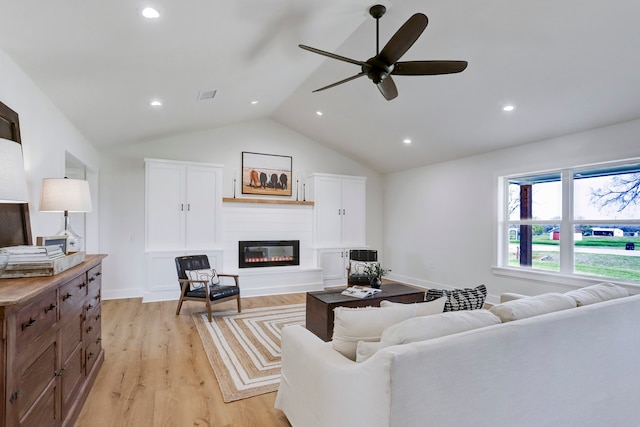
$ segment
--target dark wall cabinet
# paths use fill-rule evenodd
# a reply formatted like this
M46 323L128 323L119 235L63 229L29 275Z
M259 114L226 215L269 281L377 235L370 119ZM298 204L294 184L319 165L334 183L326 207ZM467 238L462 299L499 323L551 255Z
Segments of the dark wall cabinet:
M0 392L3 398L0 414L0 427L29 426L73 426L104 359L104 352L101 345L101 265L104 255L88 255L83 263L55 276L13 279L0 279L0 360L2 367L0 374Z

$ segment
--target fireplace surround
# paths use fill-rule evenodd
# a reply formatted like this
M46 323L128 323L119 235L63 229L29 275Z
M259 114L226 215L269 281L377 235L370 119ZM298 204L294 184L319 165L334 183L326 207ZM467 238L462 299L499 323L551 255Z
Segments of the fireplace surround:
M264 240L262 241L239 241L239 254L238 258L239 268L273 267L282 266L297 266L300 264L299 247L299 240Z

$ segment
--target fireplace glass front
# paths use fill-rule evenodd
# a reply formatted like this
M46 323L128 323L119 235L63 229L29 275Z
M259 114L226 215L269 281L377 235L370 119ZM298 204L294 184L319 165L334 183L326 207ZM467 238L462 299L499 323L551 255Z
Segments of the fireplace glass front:
M295 266L299 265L299 240L270 240L266 241L239 241L239 268L271 267L278 266Z

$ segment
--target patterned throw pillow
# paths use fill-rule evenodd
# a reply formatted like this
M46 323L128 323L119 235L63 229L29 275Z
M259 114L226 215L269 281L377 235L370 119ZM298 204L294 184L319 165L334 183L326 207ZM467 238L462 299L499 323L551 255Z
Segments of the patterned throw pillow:
M474 288L469 288L449 290L437 289L430 289L426 291L425 301L431 301L443 296L447 296L447 301L444 307L444 312L462 310L473 310L483 308L487 293L486 286L482 284Z
M365 272L367 267L368 266L378 265L378 262L366 261L360 261L350 260L350 268L349 272L350 276L366 276Z
M189 280L208 280L210 285L214 285L219 284L220 280L215 269L202 269L198 270L185 270L185 274ZM192 290L203 288L205 284L196 282L190 284Z

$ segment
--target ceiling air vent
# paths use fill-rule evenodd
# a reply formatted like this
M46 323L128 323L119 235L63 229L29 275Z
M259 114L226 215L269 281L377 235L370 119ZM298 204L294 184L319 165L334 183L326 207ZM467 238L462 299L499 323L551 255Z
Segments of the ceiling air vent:
M198 95L198 100L201 101L206 100L210 100L214 98L217 92L217 90L209 90L205 91L200 91Z

